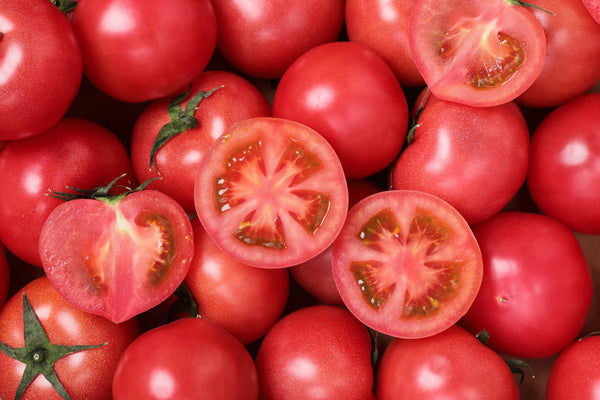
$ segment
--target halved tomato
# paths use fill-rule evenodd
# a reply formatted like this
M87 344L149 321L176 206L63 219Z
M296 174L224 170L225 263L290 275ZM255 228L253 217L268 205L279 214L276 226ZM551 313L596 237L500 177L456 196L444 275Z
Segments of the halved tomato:
M102 201L95 199L78 199L65 202L54 209L43 226L40 239L40 254L44 270L52 285L64 298L81 310L106 317L114 322L123 322L159 304L174 292L186 276L194 253L193 233L190 221L181 206L165 194L152 190L141 190L112 201Z
M479 247L467 222L451 205L437 197L423 192L404 190L390 190L372 195L359 202L349 211L345 225L333 246L333 274L342 299L350 311L366 325L375 330L391 336L405 338L418 338L430 336L449 328L465 314L477 295L483 276L482 257Z
M195 184L195 205L198 216L208 234L222 250L242 263L262 268L280 268L298 264L313 257L326 249L339 234L346 216L348 204L348 191L341 163L329 143L314 130L302 124L281 118L259 117L243 121L233 126L231 130L216 141L210 153L205 156Z
M502 104L515 99L531 85L540 73L544 64L546 39L542 26L528 10L518 4L518 0L423 0L415 3L409 22L409 46L416 66L433 93L439 98L474 106L489 106Z

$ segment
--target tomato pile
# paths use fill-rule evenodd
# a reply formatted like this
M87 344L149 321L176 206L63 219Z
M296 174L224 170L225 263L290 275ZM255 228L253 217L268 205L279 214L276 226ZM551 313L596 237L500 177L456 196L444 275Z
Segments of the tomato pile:
M594 398L600 379L600 102L600 6L589 0L402 0L180 0L176 2L129 0L1 0L0 17L0 399L207 399L222 400L583 399Z

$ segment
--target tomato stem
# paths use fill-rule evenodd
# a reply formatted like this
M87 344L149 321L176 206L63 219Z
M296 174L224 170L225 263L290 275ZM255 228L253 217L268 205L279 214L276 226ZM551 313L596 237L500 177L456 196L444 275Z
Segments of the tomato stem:
M555 16L556 14L553 12L542 8L534 4L526 2L519 0L506 0L508 1L508 3L519 6L532 8L537 9L539 10Z

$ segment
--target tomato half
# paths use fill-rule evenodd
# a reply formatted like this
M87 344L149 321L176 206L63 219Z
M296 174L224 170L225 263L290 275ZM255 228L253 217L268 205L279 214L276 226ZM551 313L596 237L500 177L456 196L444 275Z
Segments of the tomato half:
M184 279L193 256L193 234L191 224L184 211L174 200L160 192L149 190L132 192L116 202L109 202L92 199L77 199L63 203L54 209L44 224L40 237L40 254L44 271L57 291L73 304L87 312L104 316L115 322L122 322L157 305L171 295Z
M334 151L327 141L315 131L299 123L279 118L259 117L238 123L227 133L217 140L211 152L206 155L198 174L195 186L195 207L199 218L208 234L224 252L245 264L267 268L288 267L308 260L326 249L340 232L347 211L348 192L342 167Z
M444 330L456 322L465 314L477 295L483 275L481 254L477 243L466 221L453 207L439 198L423 192L403 190L391 190L372 195L359 202L349 211L345 226L333 246L333 274L342 299L351 312L366 325L382 333L397 337L414 338L429 336Z
M528 10L507 0L480 0L475 2L470 0L424 0L415 3L409 22L409 45L415 64L433 93L439 98L474 106L489 106L501 104L513 100L527 89L539 75L544 63L546 42L543 28Z
M600 24L600 3L595 0L582 0L583 3L586 8L595 21L599 24Z

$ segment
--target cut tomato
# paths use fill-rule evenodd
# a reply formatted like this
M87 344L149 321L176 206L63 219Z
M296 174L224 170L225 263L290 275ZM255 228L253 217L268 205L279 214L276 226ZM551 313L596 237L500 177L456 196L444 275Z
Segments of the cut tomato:
M427 337L447 329L463 316L475 299L481 284L483 273L481 252L469 226L462 216L449 204L437 197L423 192L403 190L392 190L372 195L359 202L349 211L345 226L333 246L333 270L335 281L343 301L351 312L366 325L382 333L396 337L411 338Z
M198 175L195 187L195 203L198 216L208 234L222 250L238 261L253 266L267 268L280 268L298 264L311 258L323 251L331 244L342 228L348 205L348 190L340 161L329 143L314 130L299 123L280 118L260 117L244 121L236 125L227 133L217 140L211 152L207 154Z
M424 0L415 3L409 22L409 45L416 66L433 93L439 98L473 106L489 106L502 104L515 99L531 85L540 73L544 64L546 39L543 28L533 15L514 0Z

